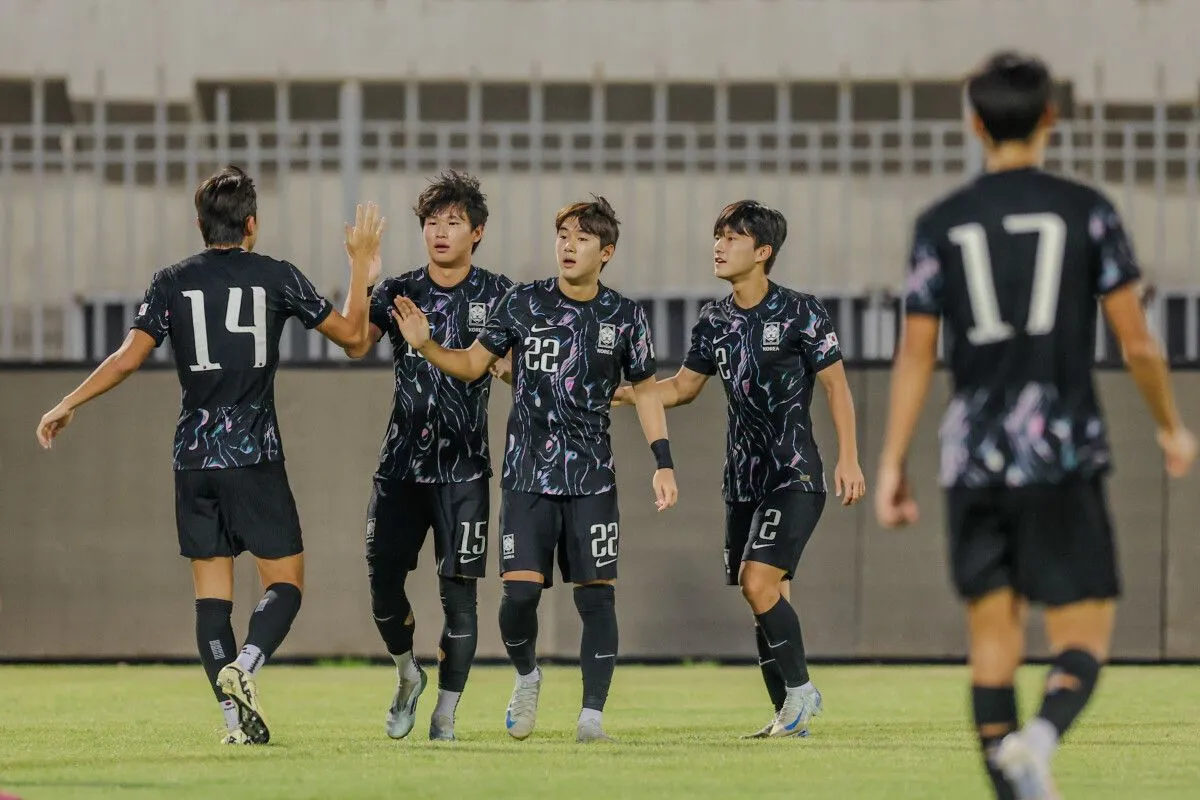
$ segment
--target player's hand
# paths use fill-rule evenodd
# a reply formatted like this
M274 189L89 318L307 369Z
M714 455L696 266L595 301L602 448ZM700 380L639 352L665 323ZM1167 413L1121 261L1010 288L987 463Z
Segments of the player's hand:
M632 385L627 384L618 388L613 396L610 406L615 407L631 405L635 405L635 398Z
M490 374L495 378L511 383L512 371L512 364L510 358L498 358L489 368Z
M912 497L909 482L902 467L881 466L877 479L875 501L876 516L880 525L886 528L893 528L915 523L920 519L918 505Z
M62 403L60 403L42 417L37 428L36 435L41 446L45 449L50 449L54 438L72 422L75 410Z
M362 264L368 265L368 275L375 266L373 262L379 257L381 239L386 220L380 215L378 206L373 201L366 204L358 204L356 208L356 216L354 225L345 225L345 249L353 265ZM379 273L378 270L374 273L377 279Z
M1172 431L1160 430L1157 434L1157 439L1160 446L1164 450L1166 471L1171 478L1179 478L1185 476L1196 458L1198 449L1196 437L1185 427L1181 426Z
M653 476L652 483L656 498L656 507L659 512L665 511L676 504L678 497L678 491L673 469L657 469Z
M842 498L842 506L852 505L866 495L865 477L859 464L856 460L848 465L839 460L836 466L834 475L835 479L835 492L837 496Z
M407 297L397 296L394 301L394 307L392 314L402 335L413 350L418 351L430 341L430 326L427 318L421 310Z
M377 252L370 262L366 279L367 286L372 286L377 283L382 272L382 262L381 253Z

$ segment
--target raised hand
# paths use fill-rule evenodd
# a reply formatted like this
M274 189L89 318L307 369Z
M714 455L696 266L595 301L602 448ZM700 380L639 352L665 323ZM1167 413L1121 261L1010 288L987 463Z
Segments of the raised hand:
M430 341L430 326L427 318L421 310L407 297L397 296L394 301L394 306L392 314L403 337L414 351L418 351Z
M357 205L355 223L345 227L345 248L352 262L369 265L368 274L373 270L377 279L381 266L381 260L377 265L382 234L385 226L385 219L380 215L378 206L373 202Z

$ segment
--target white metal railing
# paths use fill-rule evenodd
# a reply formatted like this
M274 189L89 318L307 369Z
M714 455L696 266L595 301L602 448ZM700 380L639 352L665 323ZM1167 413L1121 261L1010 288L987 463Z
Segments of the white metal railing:
M390 272L424 260L418 230L402 221L426 177L451 164L481 174L493 213L479 258L518 279L537 277L551 269L549 219L560 204L594 190L609 194L624 222L618 255L604 279L651 304L661 351L673 357L702 300L722 292L707 266L711 220L724 202L751 195L782 208L789 217L790 234L775 277L839 301L851 353L861 358L887 358L894 343L895 310L889 296L900 284L910 222L919 208L980 167L982 154L958 123L921 121L855 122L846 114L834 122L674 123L658 108L653 123L545 122L536 102L526 123L362 120L360 88L343 90L340 119L322 122L230 122L227 96L218 91L216 122L168 123L164 105L149 124L108 124L100 103L87 125L45 125L35 92L35 123L0 127L0 361L81 361L99 358L120 334L152 271L200 247L189 203L192 187L220 163L237 162L259 179L263 250L300 263L322 289L335 294L344 283L338 225L361 197L378 199L392 220L384 252ZM1064 121L1051 149L1049 168L1101 182L1121 208L1152 280L1161 287L1154 305L1156 326L1177 358L1200 361L1200 275L1195 266L1200 258L1200 122L1168 122L1164 106L1148 122L1093 119ZM286 359L330 358L320 338L298 332L285 340Z

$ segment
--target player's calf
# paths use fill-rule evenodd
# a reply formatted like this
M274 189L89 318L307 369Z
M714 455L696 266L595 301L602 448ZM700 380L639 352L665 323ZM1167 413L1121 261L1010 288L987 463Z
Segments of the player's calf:
M534 731L542 675L536 664L536 642L538 630L537 609L542 591L542 583L533 581L505 579L499 614L500 629L507 652L517 672L516 684L506 712L506 731L515 738L524 740Z
M239 715L236 703L217 687L217 679L221 669L233 661L237 653L236 641L231 622L233 603L229 600L205 597L195 600L197 645L203 667L207 676L209 685L221 706L227 731L236 731L239 724Z
M466 684L470 668L476 651L478 622L477 615L477 585L474 579L440 577L441 597L445 620L440 646L439 679L439 692L437 704L431 719L430 738L436 740L453 740L455 710Z
M602 714L614 674L619 640L615 601L615 587L609 583L596 583L577 586L574 591L574 599L582 624L580 658L583 681L582 707L577 726L577 740L582 742L609 741L602 728Z

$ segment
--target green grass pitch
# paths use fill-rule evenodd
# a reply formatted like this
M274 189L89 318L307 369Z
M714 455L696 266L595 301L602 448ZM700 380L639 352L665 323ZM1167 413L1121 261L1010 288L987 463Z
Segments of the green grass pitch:
M583 747L572 741L581 688L578 671L568 666L547 667L537 732L526 742L511 741L502 728L513 673L504 667L477 667L458 713L458 743L431 743L424 738L436 691L434 680L420 704L417 728L409 739L395 743L383 735L383 716L393 688L394 670L383 667L267 667L260 676L260 688L274 737L268 747L224 747L217 744L221 717L198 667L0 667L0 788L24 798L288 798L635 798L797 798L823 800L988 798L967 716L966 670L958 667L815 667L812 675L825 696L825 714L815 721L809 739L741 742L737 736L762 726L770 714L754 667L619 667L604 722L617 745ZM1055 762L1060 786L1067 798L1162 800L1200 797L1200 669L1185 667L1114 667L1104 673L1098 695ZM1021 674L1022 709L1027 713L1035 706L1044 669L1031 668Z

